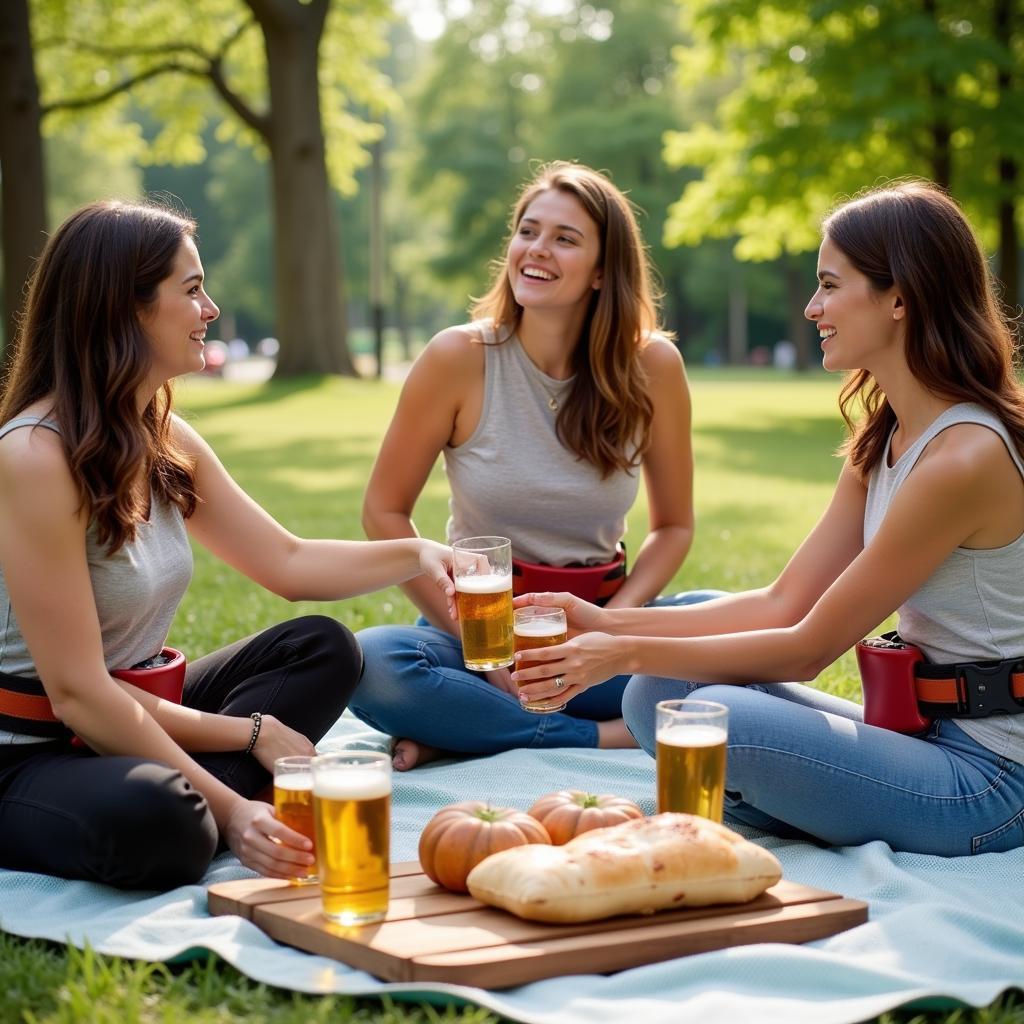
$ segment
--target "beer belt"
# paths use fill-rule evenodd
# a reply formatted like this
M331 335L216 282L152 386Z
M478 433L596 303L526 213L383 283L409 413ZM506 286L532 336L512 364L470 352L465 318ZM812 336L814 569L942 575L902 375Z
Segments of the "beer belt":
M607 563L586 566L580 565L554 566L527 562L517 559L512 560L513 590L514 597L529 593L556 591L566 591L591 603L603 606L615 594L625 580L627 573L625 549L620 543L615 559Z
M856 651L863 689L865 723L912 734L926 729L934 718L983 718L991 715L1024 713L1024 657L994 661L964 662L940 665L929 663L920 649L903 641L895 631L858 642Z
M27 735L49 738L67 738L72 733L56 716L40 680L0 672L0 728ZM165 664L148 668L149 659L131 668L111 671L111 675L163 699L181 704L186 664L185 656L175 649L164 647L160 655L170 660Z

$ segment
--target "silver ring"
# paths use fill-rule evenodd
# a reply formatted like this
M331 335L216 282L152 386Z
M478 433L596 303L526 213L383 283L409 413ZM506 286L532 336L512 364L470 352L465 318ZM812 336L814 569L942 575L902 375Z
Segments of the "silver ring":
M555 677L554 683L556 688L560 690L564 689L567 685L564 677L560 675Z

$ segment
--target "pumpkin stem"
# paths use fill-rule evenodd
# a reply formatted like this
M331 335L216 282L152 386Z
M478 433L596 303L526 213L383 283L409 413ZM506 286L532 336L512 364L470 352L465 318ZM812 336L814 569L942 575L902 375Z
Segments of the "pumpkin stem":
M584 809L595 807L599 805L599 799L597 795L587 793L583 794L583 798L580 802L580 806Z
M493 808L489 805L478 809L474 813L478 819L488 823L493 823L503 819L506 810L502 808Z

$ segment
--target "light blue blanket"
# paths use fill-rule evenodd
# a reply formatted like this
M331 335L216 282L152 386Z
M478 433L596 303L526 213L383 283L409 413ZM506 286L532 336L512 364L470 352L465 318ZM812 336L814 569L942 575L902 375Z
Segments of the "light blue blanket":
M0 927L13 934L90 945L101 952L145 960L168 960L198 948L210 949L254 979L303 992L362 994L429 992L464 998L519 1021L600 1024L632 1019L650 1024L724 1024L755 1019L764 1024L853 1024L900 1005L940 998L985 1006L1007 987L1024 985L1024 850L955 860L895 853L881 843L831 851L748 833L779 856L788 879L869 901L869 923L827 939L802 946L763 944L698 955L604 976L557 978L498 992L439 984L383 984L363 972L275 944L251 924L235 917L208 917L204 886L181 888L165 894L125 893L97 885L0 870ZM510 752L480 760L432 765L395 778L393 859L415 860L419 831L436 808L455 800L477 798L524 808L545 791L572 786L627 796L653 812L654 764L643 752L560 750ZM346 716L323 745L368 746L382 740ZM246 874L235 859L227 854L217 860L204 882L226 881Z

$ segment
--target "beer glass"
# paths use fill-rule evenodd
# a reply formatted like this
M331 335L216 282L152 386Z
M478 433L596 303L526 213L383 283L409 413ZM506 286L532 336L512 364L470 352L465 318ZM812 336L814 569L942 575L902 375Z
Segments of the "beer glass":
M567 623L564 609L538 606L525 606L514 609L514 645L516 653L563 644L567 638ZM523 705L524 709L534 713L543 714L561 711L567 704L555 697L530 702ZM517 665L517 670L523 670L543 663L523 659Z
M385 752L345 751L315 757L312 762L314 810L323 913L329 920L345 926L364 924L382 920L387 912L389 896L391 768L390 758Z
M314 844L313 853L316 857L316 836L313 809L313 782L310 756L289 756L276 759L274 765L273 799L276 816L283 824L309 838ZM297 884L317 882L317 867L315 863L306 867L296 864L296 874L291 881Z
M513 662L512 558L510 540L502 537L475 537L456 541L453 545L454 578L465 666L472 671L484 671L511 666Z
M657 808L659 813L669 811L696 814L718 822L722 822L725 782L728 709L721 703L688 699L663 701L656 705Z

